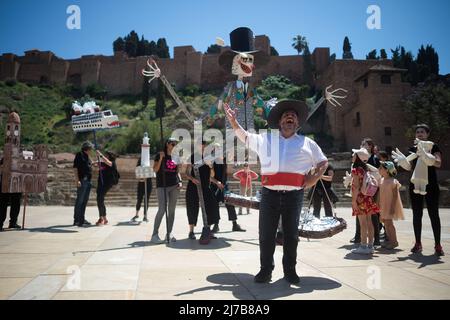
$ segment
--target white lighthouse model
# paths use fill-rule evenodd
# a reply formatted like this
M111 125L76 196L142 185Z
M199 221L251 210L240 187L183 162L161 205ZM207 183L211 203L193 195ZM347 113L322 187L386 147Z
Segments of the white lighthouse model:
M149 140L147 132L145 132L144 135L143 142L141 146L141 166L144 167L149 167L150 165L150 147Z

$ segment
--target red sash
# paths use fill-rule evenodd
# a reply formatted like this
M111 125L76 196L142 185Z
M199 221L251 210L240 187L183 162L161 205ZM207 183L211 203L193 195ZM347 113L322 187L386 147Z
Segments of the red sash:
M261 179L263 187L264 186L277 186L281 185L284 186L303 187L303 186L305 182L305 176L302 174L293 173L287 172L278 172L278 173L267 175L262 175L262 179Z

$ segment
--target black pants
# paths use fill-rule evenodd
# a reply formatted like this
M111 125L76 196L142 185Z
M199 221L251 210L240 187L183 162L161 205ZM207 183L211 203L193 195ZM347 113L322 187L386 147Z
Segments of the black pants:
M411 203L413 214L413 223L414 231L416 242L421 243L422 219L423 215L424 199L427 206L428 213L431 223L436 246L437 245L440 245L441 235L441 226L438 207L439 203L439 193L440 195L439 187L434 185L427 185L426 189L427 193L426 195L415 194L413 191L414 187L411 183L410 188L410 195Z
M219 202L224 202L224 197L223 190L220 190L216 185L212 184L210 186L211 191L214 195L219 205L221 203ZM227 210L228 216L228 220L231 221L235 221L237 220L237 216L235 206L227 204L225 204L225 206Z
M188 223L191 225L197 225L198 215L200 207L198 194L197 187L193 182L189 182L187 186L186 193L186 206L188 218ZM205 205L207 220L207 225L212 225L218 223L220 218L219 211L219 206L210 188L206 187L202 188Z
M74 221L77 223L81 223L85 221L85 212L88 201L89 200L90 192L92 186L91 181L86 178L82 178L80 182L81 182L81 186L77 188L77 197L75 202L74 213Z
M100 183L99 183L96 191L97 195L97 197L96 199L100 217L106 217L106 208L104 203L105 197L105 196L110 189L112 188L112 185L103 185Z
M268 270L273 270L274 266L273 255L276 247L275 239L280 217L281 215L284 242L283 247L283 270L286 272L295 269L297 254L298 239L297 216L300 209L299 205L301 200L299 196L303 195L302 191L278 192L263 188L261 196L259 220L259 231L260 259L261 269Z
M4 221L6 220L8 203L10 206L10 218L9 225L11 226L16 224L20 211L21 200L22 194L20 193L0 193L0 226L3 226Z
M316 189L313 196L313 201L314 213L313 213L315 217L320 218L320 213L322 200L323 200L325 212L325 216L329 217L333 216L331 204L324 190L316 187ZM331 191L327 190L329 196L330 196L330 192Z
M139 211L141 207L145 194L145 182L138 182L137 189L137 194L136 211ZM148 178L147 181L147 204L148 206L150 196L152 191L152 182L151 178Z

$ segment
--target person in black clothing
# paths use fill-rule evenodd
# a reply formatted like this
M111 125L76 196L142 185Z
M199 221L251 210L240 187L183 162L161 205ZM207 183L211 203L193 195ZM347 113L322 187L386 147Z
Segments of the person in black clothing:
M219 210L219 206L215 197L211 191L210 186L211 177L214 177L214 174L212 164L208 164L204 162L203 155L204 149L206 145L206 141L202 141L201 150L201 154L193 154L191 157L191 162L186 169L186 176L189 181L186 190L186 204L189 226L189 233L188 237L191 239L196 239L194 232L194 228L197 223L199 210L200 206L197 187L201 185L207 218L207 223L208 227L219 222L220 217ZM200 181L195 176L195 175L193 166L198 159L201 159L201 166L199 167Z
M409 148L409 152L416 153L418 157L422 158L428 167L428 183L426 187L426 195L418 194L414 192L415 187L412 181L409 186L409 191L413 213L413 223L415 238L415 244L411 251L413 253L418 253L422 252L421 235L424 200L426 204L432 227L435 243L435 255L443 257L444 253L441 243L441 226L439 214L439 198L440 192L437 179L436 168L440 168L442 163L442 154L438 144L433 144L430 154L415 146ZM408 171L414 171L417 163L417 158L410 162L402 155L400 156L393 151L393 157L396 157L398 164ZM430 129L428 125L424 124L418 124L415 129L415 136L417 140L427 141L430 133Z
M214 179L212 179L211 188L212 193L214 194L218 203L224 203L224 194L228 191L227 178L227 162L226 158L216 158L213 164L214 174ZM241 228L241 227L237 222L237 216L235 207L233 205L225 204L228 214L228 220L233 222L232 231L246 232L246 230ZM219 221L214 226L212 231L215 233L219 231ZM216 145L215 152L218 148Z
M92 162L89 156L89 152L93 150L93 145L89 142L85 142L82 146L81 151L76 154L73 165L75 177L75 181L77 188L77 197L75 202L74 213L74 224L80 227L92 224L85 219L85 212L87 203L89 199L90 191L92 186L91 182L92 174Z
M147 204L148 206L150 196L152 191L152 180L151 178L147 178L145 179L141 179L138 181L137 188L137 192L136 211L135 216L130 220L134 222L139 218L139 213L145 194L145 182L147 185ZM138 160L136 167L141 166L141 156ZM144 214L143 222L148 222L148 220L147 215Z
M174 138L170 138L166 140L163 151L156 155L153 167L153 169L156 174L158 206L158 210L155 216L151 242L157 244L166 242L159 237L159 228L164 215L166 214L167 224L166 229L167 231L165 239L169 242L175 242L176 240L172 233L174 223L176 206L181 188L182 188L182 181L179 172L179 167L180 159L176 155L172 153L179 140Z
M321 179L317 183L314 191L314 186L310 192L314 192L313 197L314 216L320 219L321 204L323 200L325 212L325 216L329 217L333 217L332 209L332 205L330 201L331 200L333 204L337 201L336 196L333 191L331 187L332 185L332 181L334 173L334 168L330 165L329 165ZM331 199L329 201L328 196Z
M110 152L105 152L106 156L102 154L98 149L97 154L100 160L99 169L99 173L96 194L97 192L97 204L99 212L99 219L96 224L96 226L109 224L106 215L106 208L104 203L105 197L108 191L113 187L114 183L114 175L117 174L117 168L115 160L117 157L114 153Z
M3 224L6 219L7 215L7 208L10 203L10 214L9 229L21 229L21 226L17 224L17 220L20 212L20 209L22 193L2 193L2 172L3 158L0 161L0 231L3 231Z
M371 156L367 162L367 164L371 165L376 168L380 168L380 161L377 156L374 152L375 146L374 142L369 138L364 138L361 144L361 148L366 148ZM380 239L380 214L379 213L371 215L374 232L374 241L373 246L381 246ZM360 225L356 218L356 229L354 238L349 241L356 244L358 244L361 242L360 231ZM374 196L377 197L377 194Z

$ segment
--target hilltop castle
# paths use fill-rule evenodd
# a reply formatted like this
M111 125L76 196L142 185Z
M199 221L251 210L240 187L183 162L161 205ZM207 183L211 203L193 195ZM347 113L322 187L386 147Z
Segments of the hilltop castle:
M398 102L412 91L409 83L402 82L400 74L406 70L394 68L391 60L340 60L330 61L330 48L315 48L311 56L315 67L314 87L322 89L331 84L349 90L348 97L343 103L342 107L323 106L322 116L313 117L308 125L315 131L319 130L333 137L329 151L337 151L348 150L353 147L358 147L363 137L372 137L381 149L389 150L398 146L403 149L411 143L405 136L407 124ZM144 79L140 72L146 65L147 57L128 58L124 52L115 52L113 56L93 55L82 56L78 59L66 60L59 58L49 51L30 50L26 52L24 57L6 53L0 57L0 80L13 79L23 82L32 83L70 84L82 87L97 83L105 87L110 95L133 94L141 94ZM230 72L225 72L219 67L218 60L219 54L204 54L195 50L192 46L174 47L174 59L158 59L158 65L169 81L179 88L194 84L205 90L210 89L222 89L227 82L234 79ZM284 75L295 83L301 83L303 75L303 56L299 55L290 56L271 56L268 64L263 67L257 67L251 80L257 84L270 75ZM255 48L270 54L270 40L266 35L255 37Z

